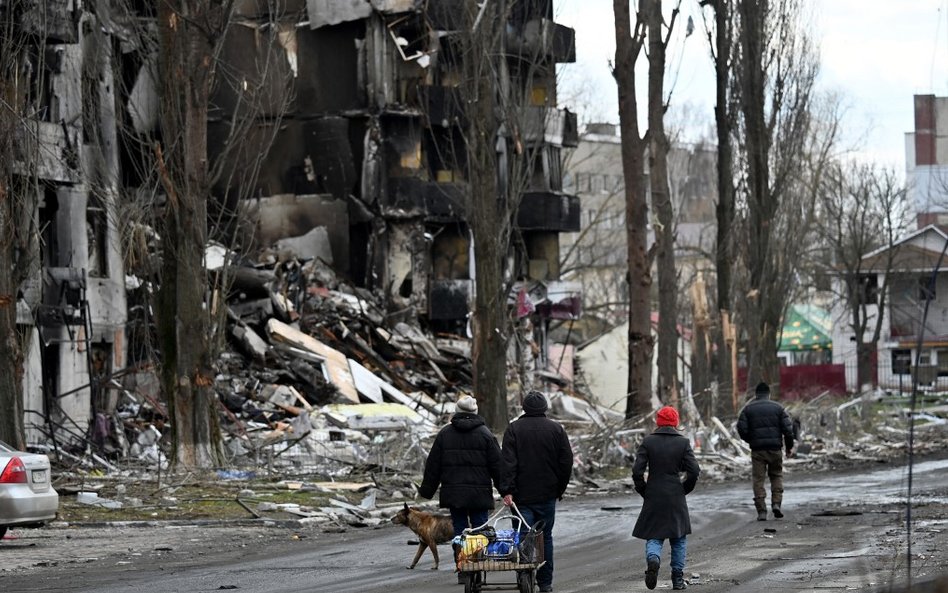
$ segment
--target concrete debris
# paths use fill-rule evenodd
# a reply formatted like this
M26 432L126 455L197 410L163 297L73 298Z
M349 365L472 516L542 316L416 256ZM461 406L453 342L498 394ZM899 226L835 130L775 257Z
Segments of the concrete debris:
M219 396L225 467L211 477L219 482L241 481L240 494L229 499L256 519L271 521L280 517L329 530L380 526L406 502L417 505L416 486L435 435L454 412L454 400L474 390L470 340L461 335L428 332L411 311L392 311L371 291L350 288L322 258L301 259L283 249L229 270L234 287L220 302L226 309L228 343L218 359L213 387ZM907 398L872 392L841 402L824 395L786 405L801 427L795 456L786 462L789 474L797 467L832 467L865 460L888 460L904 455L910 419L914 416L917 454L945 447L948 401L945 395L925 393L919 410L911 411ZM629 418L615 408L599 405L573 377L571 346L548 349L546 359L511 379L509 408L512 418L519 409L518 393L539 387L551 401L549 415L565 425L574 448L575 472L566 495L631 491L630 465L642 438L654 429L653 413ZM112 510L142 503L120 492L110 498L100 497L87 475L134 476L139 468L160 474L169 466L170 418L155 372L145 367L110 379L117 395L114 407L97 418L95 438L84 451L45 449L72 468L63 474L81 477L75 490L78 503ZM745 479L750 467L750 450L737 435L733 417L718 417L701 407L706 400L688 396L682 405L683 433L689 438L702 466L702 480ZM277 503L242 482L267 479L266 488L313 494L319 502L304 504ZM238 262L230 252L208 249L209 267ZM161 505L177 505L171 489L161 491Z

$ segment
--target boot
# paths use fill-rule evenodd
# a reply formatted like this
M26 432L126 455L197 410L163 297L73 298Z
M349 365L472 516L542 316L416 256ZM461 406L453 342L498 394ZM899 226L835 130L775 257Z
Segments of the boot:
M683 571L673 570L672 573L672 585L673 590L683 590L687 588L687 585L683 577Z
M754 501L755 507L757 511L757 521L767 521L767 515L766 500L762 499L755 498Z
M782 513L780 504L773 504L772 507L772 511L775 518L780 519L784 517L784 514Z
M660 566L660 557L652 555L647 558L647 569L645 575L645 583L647 588L651 590L655 588L657 583L657 577Z

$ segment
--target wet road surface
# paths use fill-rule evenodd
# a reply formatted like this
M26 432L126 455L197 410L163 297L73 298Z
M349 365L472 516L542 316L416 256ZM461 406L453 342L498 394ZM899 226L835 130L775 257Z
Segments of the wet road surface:
M887 465L861 473L806 475L788 467L784 502L785 520L755 521L749 481L729 484L702 484L688 497L694 533L689 537L686 575L692 591L766 592L872 590L891 582L902 583L905 565L904 500L906 473L903 468ZM406 543L415 537L404 527L336 534L319 534L297 541L267 541L261 544L232 532L202 544L216 549L205 556L173 561L145 553L122 562L91 562L87 565L32 568L29 572L0 576L0 591L85 591L103 593L159 593L235 590L245 593L360 592L411 593L461 592L450 564L450 546L441 546L442 570L431 571L432 560L427 552L415 570L405 570L416 549ZM573 498L559 503L555 530L556 592L612 592L643 591L644 545L630 534L641 503L636 493L610 498ZM946 510L948 506L948 460L916 463L913 488L917 522L913 526L913 573L919 578L948 570ZM667 546L657 590L670 590ZM490 573L488 583L513 585L513 573ZM0 564L6 552L0 546Z

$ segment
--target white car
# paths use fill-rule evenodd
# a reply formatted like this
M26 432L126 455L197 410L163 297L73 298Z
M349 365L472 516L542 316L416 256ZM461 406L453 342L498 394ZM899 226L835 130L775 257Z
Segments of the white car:
M55 518L58 512L59 500L58 494L51 484L50 462L46 456L18 451L0 441L0 540L4 535L9 527L38 527Z

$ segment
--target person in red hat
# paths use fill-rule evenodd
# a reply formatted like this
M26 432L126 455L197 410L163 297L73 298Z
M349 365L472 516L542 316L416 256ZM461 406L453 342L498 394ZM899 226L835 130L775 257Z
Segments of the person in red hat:
M668 539L670 544L672 585L675 590L685 589L684 572L686 557L686 537L691 531L690 517L686 497L695 487L700 473L700 469L688 439L678 432L679 418L677 410L669 405L658 410L656 417L657 430L644 438L636 453L632 473L635 490L643 497L643 505L633 530L633 536L645 540L646 565L645 582L648 589L655 589L664 540ZM684 481L680 477L681 471L686 474Z

